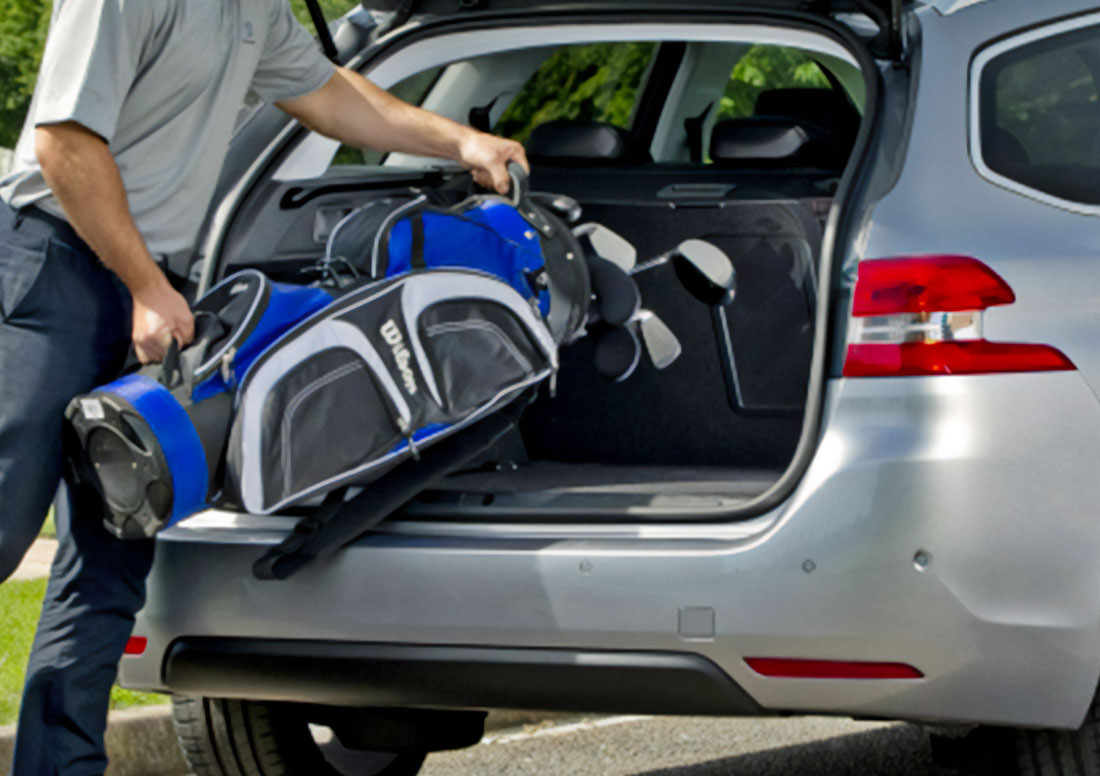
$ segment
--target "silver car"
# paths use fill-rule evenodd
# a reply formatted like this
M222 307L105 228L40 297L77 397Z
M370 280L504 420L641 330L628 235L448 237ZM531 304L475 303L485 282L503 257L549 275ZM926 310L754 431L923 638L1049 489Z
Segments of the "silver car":
M528 143L535 188L574 198L587 220L606 224L637 246L643 299L681 339L683 356L663 372L644 362L631 379L612 383L596 374L585 339L565 351L557 396L541 398L490 456L440 482L375 529L281 581L257 579L252 564L293 530L300 516L208 511L160 534L148 599L119 672L123 686L176 694L177 727L196 774L341 773L333 746L361 759L358 773L415 773L427 752L477 742L486 708L715 715L824 714L930 722L1008 773L1100 775L1100 402L1100 12L1086 0L701 0L690 5L646 0L555 6L532 0L422 0L358 10L335 26L334 55L409 101ZM441 161L342 149L269 108L246 107L198 253L169 259L200 291L230 271L250 265L287 280L317 262L332 225L354 207L411 187L462 188L470 179ZM706 238L731 256L739 284L731 304L709 303L688 292L662 255L688 238Z

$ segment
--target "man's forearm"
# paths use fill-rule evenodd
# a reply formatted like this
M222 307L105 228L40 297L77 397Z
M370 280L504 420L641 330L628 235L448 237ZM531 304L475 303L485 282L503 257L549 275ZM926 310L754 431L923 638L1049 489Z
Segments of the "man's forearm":
M399 100L353 71L339 68L331 81L313 95L279 105L313 130L347 144L389 152L399 152L426 156L459 159L462 142L477 134L471 128Z
M107 145L97 136L75 123L39 127L36 131L36 152L46 181L76 231L108 267L116 273L133 293L139 293L154 284L165 282L164 276L153 260L133 220L120 173Z
M107 267L117 274L130 291L132 298L132 335L136 354L142 362L161 360L172 338L184 346L193 338L193 318L186 300L172 288L164 274L153 260L131 214L124 184L114 158L101 138L78 124L67 123L37 127L35 136L36 153L45 179L72 226Z

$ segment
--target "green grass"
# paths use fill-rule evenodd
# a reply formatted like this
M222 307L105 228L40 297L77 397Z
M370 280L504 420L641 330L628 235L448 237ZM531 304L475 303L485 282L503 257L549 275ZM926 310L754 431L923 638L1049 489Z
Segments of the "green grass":
M51 538L56 539L57 535L54 519L54 508L51 506L45 521L40 531L39 537Z
M16 720L26 664L46 585L45 578L26 581L10 581L0 584L0 610L3 614L3 626L0 630L0 725L11 724ZM110 708L117 709L140 705L150 705L167 703L166 696L128 691L115 686L112 691Z

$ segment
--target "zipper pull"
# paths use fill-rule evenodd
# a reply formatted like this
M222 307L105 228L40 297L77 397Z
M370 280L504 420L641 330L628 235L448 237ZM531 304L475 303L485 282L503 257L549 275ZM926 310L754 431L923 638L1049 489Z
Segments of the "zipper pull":
M227 386L234 386L234 376L232 370L232 364L237 352L236 347L231 347L222 357L220 361L220 372L223 379Z
M549 380L548 387L549 396L551 399L556 398L557 392L557 388L558 368L552 368Z
M398 417L396 420L398 428L405 438L407 442L413 460L420 461L420 453L418 448L414 439L414 435L409 422L402 417Z

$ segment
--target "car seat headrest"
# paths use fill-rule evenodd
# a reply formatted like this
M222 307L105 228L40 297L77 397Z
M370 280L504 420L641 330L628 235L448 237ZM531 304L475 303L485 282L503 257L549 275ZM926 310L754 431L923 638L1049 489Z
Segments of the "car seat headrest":
M754 117L724 120L715 125L711 138L710 155L715 164L743 167L764 168L795 167L819 167L827 169L841 169L847 157L847 149L841 149L831 142L828 134L823 128L811 123L783 117Z
M553 164L589 163L595 160L607 163L625 164L649 161L649 155L627 131L607 123L591 121L553 120L537 126L532 133L526 147L527 154L531 162Z
M763 91L757 96L753 115L784 116L811 120L821 124L835 117L858 123L859 114L843 94L832 89L814 88L790 88Z
M764 91L758 95L752 118L732 121L743 121L741 125L716 126L712 141L711 158L718 162L754 163L758 166L777 166L792 165L841 170L853 148L862 118L843 93L831 89L813 88L791 88ZM803 143L794 150L794 137L805 135Z

